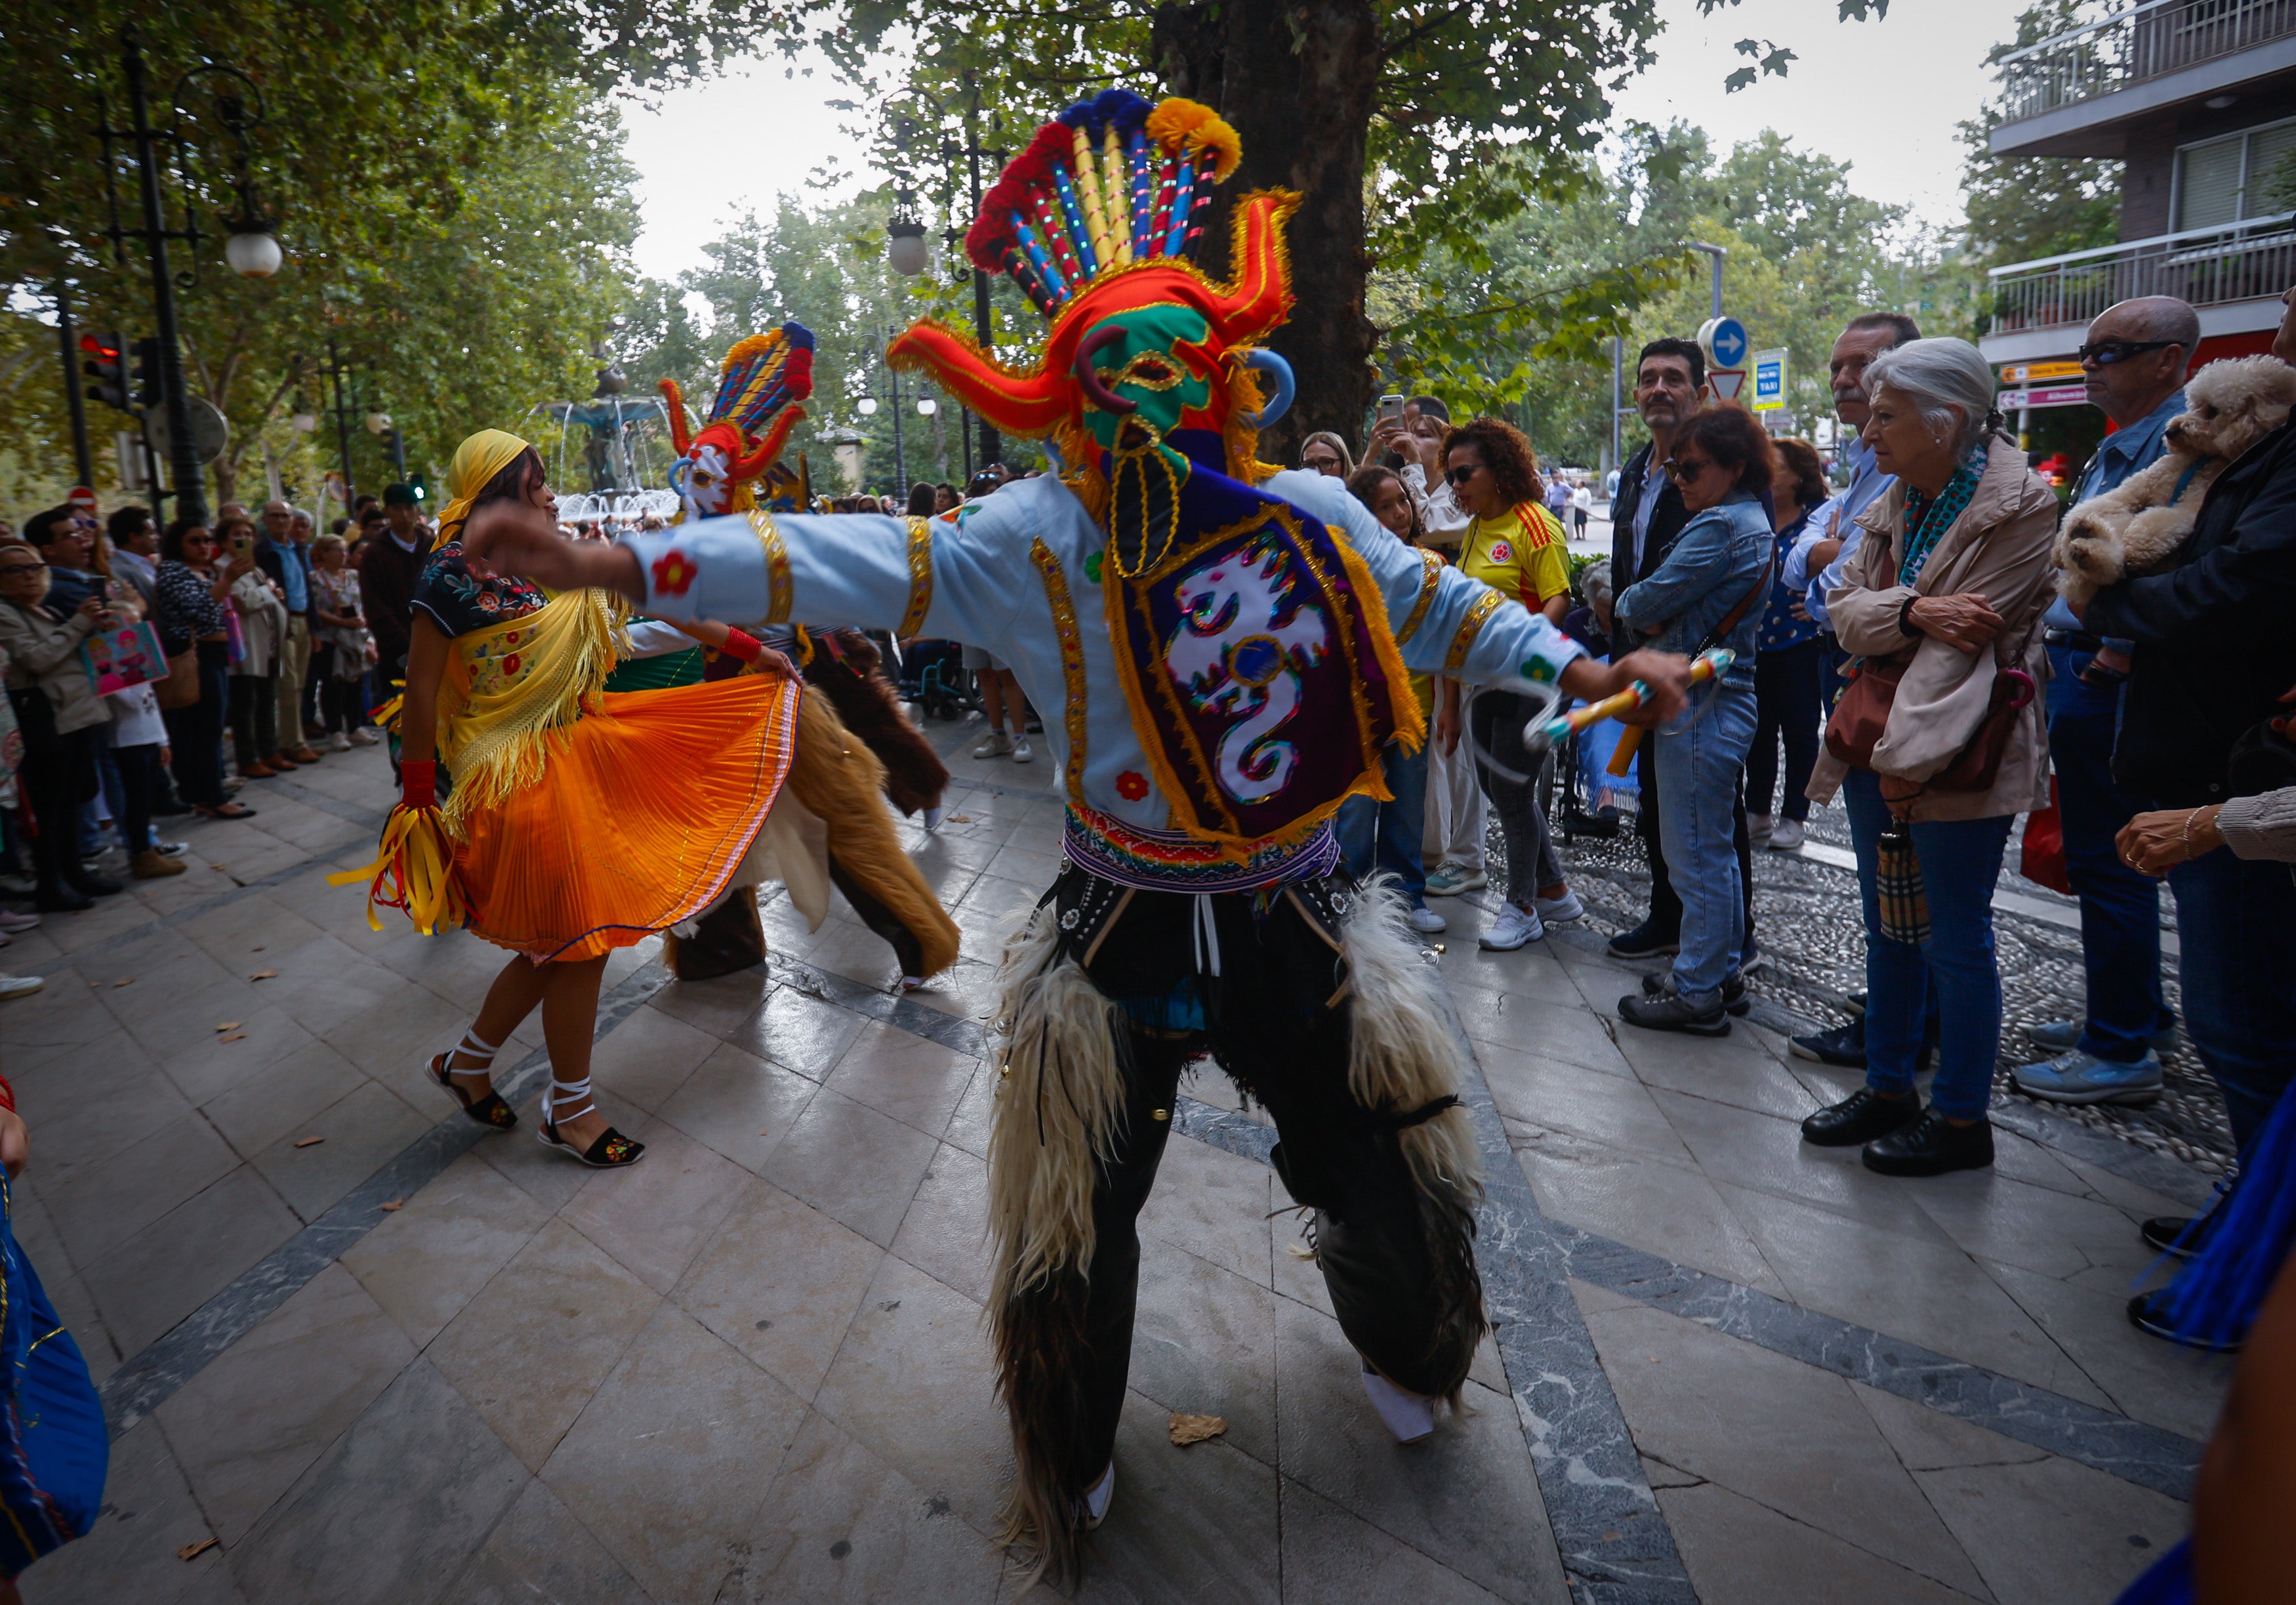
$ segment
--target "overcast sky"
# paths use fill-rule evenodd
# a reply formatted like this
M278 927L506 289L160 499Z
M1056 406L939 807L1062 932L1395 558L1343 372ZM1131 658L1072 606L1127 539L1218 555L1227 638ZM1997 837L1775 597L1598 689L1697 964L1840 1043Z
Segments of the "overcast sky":
M1959 218L1957 121L1974 116L1992 88L1981 59L2011 29L2013 11L1997 0L1900 0L1883 21L1838 23L1835 0L1747 0L1709 19L1699 16L1695 0L1660 0L1667 28L1656 44L1658 61L1618 98L1618 117L1659 122L1677 119L1705 127L1720 148L1774 128L1798 145L1852 163L1851 184L1869 197L1908 205L1921 219L1944 226ZM848 193L860 182L839 114L822 104L840 93L824 72L790 78L776 57L627 113L629 156L638 168L642 231L636 251L642 272L666 279L701 263L701 248L745 208L769 209L777 193L800 190L808 171L832 162L851 176L834 188ZM1741 62L1731 47L1747 37L1773 39L1798 54L1788 77L1726 95L1721 79Z

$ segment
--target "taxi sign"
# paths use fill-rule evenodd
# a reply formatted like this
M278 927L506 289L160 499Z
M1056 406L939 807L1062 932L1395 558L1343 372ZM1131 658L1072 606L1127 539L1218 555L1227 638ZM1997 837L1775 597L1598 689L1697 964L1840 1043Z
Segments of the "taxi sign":
M1757 413L1782 411L1785 406L1787 350L1784 349L1772 349L1755 353L1751 366L1753 380L1751 409Z

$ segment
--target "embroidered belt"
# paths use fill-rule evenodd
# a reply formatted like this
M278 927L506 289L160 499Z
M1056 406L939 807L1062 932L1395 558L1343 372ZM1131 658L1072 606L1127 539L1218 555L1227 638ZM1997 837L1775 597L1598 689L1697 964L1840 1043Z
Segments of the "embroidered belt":
M1239 862L1215 846L1181 833L1142 830L1090 809L1071 805L1066 815L1063 853L1067 860L1102 879L1135 890L1201 894L1247 891L1330 875L1341 862L1340 846L1327 822L1297 843L1266 844Z

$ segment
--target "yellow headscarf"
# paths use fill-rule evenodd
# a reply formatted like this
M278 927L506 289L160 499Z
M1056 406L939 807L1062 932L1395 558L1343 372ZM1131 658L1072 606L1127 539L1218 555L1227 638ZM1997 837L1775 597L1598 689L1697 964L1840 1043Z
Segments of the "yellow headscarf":
M456 539L472 510L474 498L494 478L530 448L530 443L505 431L488 429L468 437L457 449L448 472L447 485L450 500L439 517L439 536L440 545Z

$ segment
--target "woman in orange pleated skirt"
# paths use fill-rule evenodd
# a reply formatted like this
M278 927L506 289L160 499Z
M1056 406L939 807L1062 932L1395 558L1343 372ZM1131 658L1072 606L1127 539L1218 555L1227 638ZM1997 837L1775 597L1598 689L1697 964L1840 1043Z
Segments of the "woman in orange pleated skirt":
M490 1084L492 1059L513 1030L539 1005L553 1071L539 1134L544 1143L597 1168L634 1165L644 1146L611 1127L592 1100L587 1073L603 971L609 953L698 915L722 895L762 826L789 770L796 741L800 685L783 662L737 630L724 648L767 671L709 684L610 695L599 689L616 660L620 604L597 591L553 594L464 561L458 536L472 510L492 501L519 499L555 515L539 454L518 437L490 430L467 440L455 455L439 539L417 584L401 723L401 802L387 827L371 896L407 910L424 931L458 923L512 952L467 1033L429 1063L429 1076L474 1120L505 1132L518 1118Z

